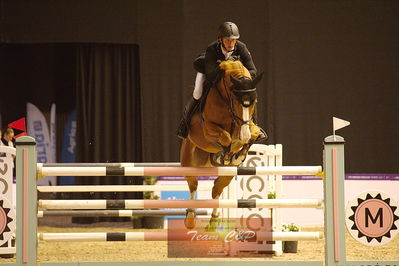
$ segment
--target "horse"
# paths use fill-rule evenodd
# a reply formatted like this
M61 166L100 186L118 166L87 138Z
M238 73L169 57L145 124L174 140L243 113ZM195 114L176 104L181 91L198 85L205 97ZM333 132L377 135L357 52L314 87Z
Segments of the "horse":
M252 80L250 73L239 60L235 61L222 61L219 65L220 70L219 77L209 91L202 106L202 111L194 115L191 120L189 134L182 142L180 152L180 160L181 166L196 167L237 166L243 162L247 154L250 147L256 140L261 133L259 128L253 121L253 116L256 109L257 100L256 85L261 79L262 74ZM231 182L233 176L218 176L214 182L212 190L212 199L218 199L226 186ZM190 192L190 199L194 200L198 184L197 176L185 176ZM186 209L185 226L189 229L195 228L195 209ZM214 208L212 214L210 225L218 219L217 208Z

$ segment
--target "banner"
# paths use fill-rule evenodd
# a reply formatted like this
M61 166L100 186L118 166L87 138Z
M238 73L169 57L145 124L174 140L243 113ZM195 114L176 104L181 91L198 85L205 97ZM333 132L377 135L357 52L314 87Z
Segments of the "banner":
M51 142L48 125L44 116L40 110L34 105L30 103L27 103L27 134L32 137L36 140L37 155L37 159L38 163L50 163L55 161L51 154ZM56 185L56 177L52 176L47 177L38 179L38 185Z
M61 162L64 163L73 163L75 162L76 140L76 128L77 124L76 119L76 111L72 111L70 115L69 116L66 126L64 128L62 147ZM63 177L59 177L59 181L60 185L70 185L74 184L74 177L72 176L61 176Z
M56 105L53 103L51 107L50 116L50 157L49 162L54 162L58 161L56 159Z

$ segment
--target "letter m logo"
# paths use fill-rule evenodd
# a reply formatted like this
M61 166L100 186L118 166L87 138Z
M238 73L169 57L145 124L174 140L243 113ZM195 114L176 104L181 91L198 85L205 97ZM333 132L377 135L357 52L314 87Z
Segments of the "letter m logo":
M365 208L365 226L368 227L369 227L369 217L373 224L376 224L378 219L379 219L379 226L382 227L383 227L383 209L381 208L379 208L374 218L369 209L370 208Z

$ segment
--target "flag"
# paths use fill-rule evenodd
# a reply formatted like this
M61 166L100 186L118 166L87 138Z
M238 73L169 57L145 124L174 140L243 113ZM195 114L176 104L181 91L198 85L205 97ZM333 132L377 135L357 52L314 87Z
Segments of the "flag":
M25 117L24 117L8 124L8 127L18 130L23 132L14 136L14 139L17 139L18 137L25 136L26 134L26 126Z
M333 129L334 133L335 131L350 125L350 122L345 120L334 117L333 118Z

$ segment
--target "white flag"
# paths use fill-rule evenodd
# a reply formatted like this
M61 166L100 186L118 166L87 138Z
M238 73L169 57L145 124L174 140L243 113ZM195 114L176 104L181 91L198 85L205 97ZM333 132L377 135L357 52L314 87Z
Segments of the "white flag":
M350 125L350 122L345 120L334 117L333 118L333 131L335 132L337 130Z

